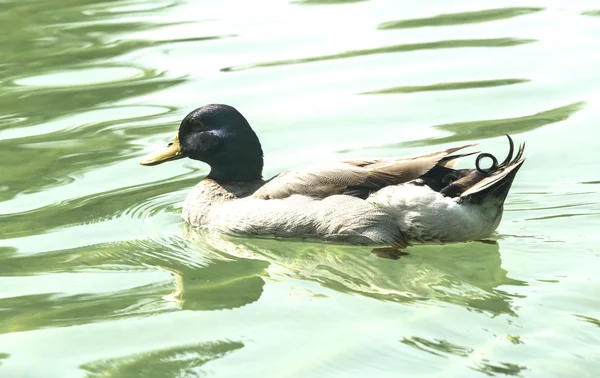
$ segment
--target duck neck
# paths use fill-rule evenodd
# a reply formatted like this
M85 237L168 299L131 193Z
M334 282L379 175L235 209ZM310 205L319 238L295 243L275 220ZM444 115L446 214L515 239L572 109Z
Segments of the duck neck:
M248 182L262 179L263 158L261 153L261 156L250 157L246 156L237 158L234 160L222 160L215 164L211 164L211 170L207 178L220 182Z

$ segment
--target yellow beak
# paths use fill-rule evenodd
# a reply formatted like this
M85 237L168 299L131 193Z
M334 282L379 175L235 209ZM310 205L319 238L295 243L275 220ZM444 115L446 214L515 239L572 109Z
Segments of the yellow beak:
M178 135L176 135L172 141L165 147L149 154L145 156L140 160L140 164L146 166L156 165L167 161L179 159L184 157L181 152L181 147L179 141Z

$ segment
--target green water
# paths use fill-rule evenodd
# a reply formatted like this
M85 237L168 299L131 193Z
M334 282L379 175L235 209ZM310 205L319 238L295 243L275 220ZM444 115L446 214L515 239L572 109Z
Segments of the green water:
M499 1L295 0L155 1L125 0L0 1L0 377L9 377L392 377L403 376L474 377L511 375L529 377L596 377L600 368L599 230L600 6L597 1ZM473 243L407 248L409 255L394 261L372 255L369 248L234 238L190 233L178 216L185 194L209 169L188 159L150 168L138 166L138 158L169 139L184 114L205 103L233 104L248 118L262 140L266 158L265 177L310 161L414 154L465 141L479 141L481 149L504 157L507 147L505 132L527 143L527 161L514 183L494 244Z

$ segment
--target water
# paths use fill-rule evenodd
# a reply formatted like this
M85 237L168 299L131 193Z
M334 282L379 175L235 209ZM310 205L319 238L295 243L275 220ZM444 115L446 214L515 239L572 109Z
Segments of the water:
M339 377L453 376L595 377L600 365L600 303L598 291L600 208L598 152L600 11L598 1L459 1L399 2L395 0L199 1L8 1L0 3L0 168L0 377L192 377L196 376ZM208 171L205 165L187 160L148 168L137 165L139 157L168 140L185 114L206 102L233 104L248 118L262 140L266 158L265 176L318 159L409 155L468 141L480 141L480 149L502 156L506 153L505 132L527 143L527 161L513 186L495 244L474 243L412 247L397 261L378 258L366 248L234 238L186 231L178 214L186 193Z

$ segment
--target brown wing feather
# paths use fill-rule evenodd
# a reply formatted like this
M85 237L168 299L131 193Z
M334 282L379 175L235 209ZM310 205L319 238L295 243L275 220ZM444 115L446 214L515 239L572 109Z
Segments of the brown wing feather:
M322 198L336 194L341 194L350 185L362 183L368 186L368 172L362 167L344 162L337 162L333 163L308 165L284 172L270 180L253 194L253 197L264 199L279 199L288 197L294 194L299 194Z
M414 157L404 158L357 160L309 165L284 172L270 180L253 194L254 198L269 199L281 199L297 194L320 198L343 193L350 187L376 190L386 186L400 184L417 178L431 170L436 165L442 163L447 164L449 158L455 159L461 156L450 157L449 155L461 149L472 146L471 144Z

